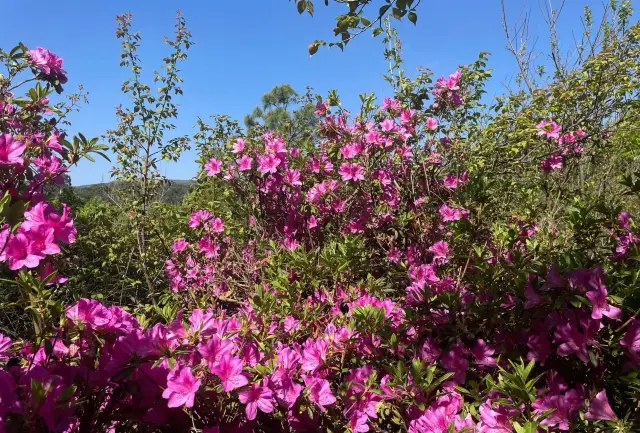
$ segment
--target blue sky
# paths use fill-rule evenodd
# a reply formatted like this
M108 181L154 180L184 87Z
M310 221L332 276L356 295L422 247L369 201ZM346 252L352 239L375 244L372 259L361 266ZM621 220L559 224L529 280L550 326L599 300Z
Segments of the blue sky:
M30 47L44 46L62 57L70 79L65 90L72 91L80 82L89 93L89 103L71 117L73 124L72 132L82 132L87 136L99 136L116 125L115 106L128 102L120 92L121 83L128 77L128 70L119 67L120 46L115 36L115 16L129 11L134 15L133 27L143 35L141 55L148 74L160 67L162 57L168 52L162 36L171 34L178 5L191 30L196 44L189 52L189 59L181 65L184 81L184 95L180 100L180 116L177 122L177 134L190 134L198 116L204 118L215 113L225 113L240 119L258 103L261 96L275 85L286 83L303 92L307 84L323 96L332 88L338 89L345 106L355 106L359 94L373 91L380 96L388 93L388 87L381 75L389 68L382 55L381 37L374 40L369 34L356 38L345 51L321 49L313 58L308 55L307 44L316 39L331 39L335 16L342 9L324 6L323 0L316 0L315 17L299 16L293 3L286 0L192 0L180 2L161 0L62 1L22 0L3 4L3 15L13 23L0 34L0 45L6 49L21 41ZM492 53L489 64L495 71L489 90L490 97L503 92L502 84L514 76L515 63L504 48L505 40L500 23L500 0L452 0L448 2L423 0L416 28L410 23L396 24L402 38L406 72L413 73L418 66L431 67L437 75L452 73L459 64L473 62L481 50ZM601 0L567 0L561 23L563 40L570 46L573 33L580 35L579 18L585 3L600 11ZM111 164L106 161L82 162L70 172L73 184L80 185L108 181ZM192 151L186 153L179 163L162 165L162 173L172 179L189 179L196 173L196 154ZM529 0L529 7L534 17L532 35L541 37L538 42L541 49L546 42L537 0ZM522 0L507 0L511 15L516 16L522 6Z

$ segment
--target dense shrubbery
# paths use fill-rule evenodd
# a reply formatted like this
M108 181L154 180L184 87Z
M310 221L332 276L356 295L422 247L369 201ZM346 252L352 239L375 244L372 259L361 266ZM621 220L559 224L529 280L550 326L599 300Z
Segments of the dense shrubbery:
M46 188L82 156L103 148L83 137L64 142L60 122L45 98L66 81L61 60L46 50L27 51L23 46L1 56L10 73L1 81L3 93L0 171L3 192L2 261L6 263L3 297L19 319L22 308L31 316L32 324L0 334L0 431L108 432L203 431L373 431L515 433L546 431L635 431L640 424L640 294L637 289L640 234L633 213L638 207L637 153L632 126L637 118L639 29L622 24L612 29L605 43L573 72L532 93L511 94L490 111L482 106L487 56L434 82L426 71L413 80L401 74L390 78L396 94L377 106L374 95L363 95L359 114L353 115L341 108L335 92L315 106L316 123L302 119L312 129L287 136L257 125L244 131L226 116L215 116L213 126L201 121L194 137L202 165L196 185L182 207L169 207L135 199L84 204L75 224L66 205L47 202ZM24 100L14 95L16 76L32 71L36 85ZM127 40L129 17L123 17L121 37ZM135 128L131 122L117 130L125 137ZM177 35L189 35L180 17ZM62 255L60 248L86 236ZM153 190L154 177L141 185ZM67 283L53 269L64 269Z

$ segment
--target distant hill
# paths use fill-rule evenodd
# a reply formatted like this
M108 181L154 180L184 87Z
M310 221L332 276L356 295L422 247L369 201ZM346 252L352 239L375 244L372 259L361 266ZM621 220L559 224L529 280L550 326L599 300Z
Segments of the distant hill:
M108 195L119 188L123 187L123 185L116 181L89 185L75 186L73 188L74 192L81 198L88 199L94 197L107 198ZM161 200L168 203L180 203L188 192L193 182L192 180L169 180L167 185L163 189L161 193Z

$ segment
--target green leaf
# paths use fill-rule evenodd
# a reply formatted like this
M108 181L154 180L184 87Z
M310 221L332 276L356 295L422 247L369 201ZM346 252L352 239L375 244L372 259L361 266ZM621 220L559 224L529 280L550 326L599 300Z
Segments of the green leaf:
M417 15L414 11L410 11L407 16L408 20L411 22L415 25L417 24Z
M305 13L304 12L307 6L307 4L306 0L299 0L297 4L297 9L299 14Z

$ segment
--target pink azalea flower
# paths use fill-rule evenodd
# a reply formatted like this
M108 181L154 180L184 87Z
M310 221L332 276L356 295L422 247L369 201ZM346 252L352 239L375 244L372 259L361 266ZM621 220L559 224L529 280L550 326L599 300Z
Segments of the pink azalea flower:
M358 164L354 163L342 163L342 164L338 172L342 177L342 181L350 181L357 182L361 180L364 180L364 176L363 167Z
M207 362L210 370L213 370L220 362L224 355L231 355L234 348L232 341L225 339L220 339L218 335L213 335L210 339L198 345L198 351Z
M234 143L232 147L232 152L238 154L236 153L241 153L244 151L245 147L245 140L241 138L238 138Z
M244 155L240 158L235 160L238 165L238 171L245 171L250 170L252 166L253 158L250 157L246 155Z
M219 362L215 367L211 369L211 372L215 374L220 378L222 385L224 391L229 392L235 389L243 386L248 383L247 377L242 374L244 363L240 358L231 355L227 353L222 356Z
M439 212L442 218L443 222L456 221L464 218L468 215L468 211L466 209L451 207L446 204L442 204L440 208L439 207Z
M180 252L185 250L188 245L188 242L183 239L178 239L173 243L172 247L172 251L175 253Z
M640 321L637 319L633 319L629 325L625 334L620 341L620 345L624 346L627 352L632 359L635 365L640 365Z
M262 174L271 173L275 173L279 165L281 164L282 160L272 153L258 157L258 169Z
M0 333L0 361L7 361L9 358L9 351L11 348L12 344L12 340L8 337L7 337Z
M204 167L208 176L213 176L220 173L221 171L222 162L214 158L211 158L208 163L206 163Z
M26 235L24 231L19 231L18 233L10 237L10 238L6 245L4 254L8 260L9 268L12 270L17 270L24 267L29 268L34 268L38 266L40 262L44 257L40 249L36 248L32 245L32 239Z
M559 124L558 124L552 120L543 120L536 125L536 129L538 129L538 135L542 136L546 136L548 138L558 139L560 135L561 128Z
M604 316L618 320L622 318L623 312L618 308L608 304L606 288L600 279L598 286L595 290L586 292L586 296L592 304L592 319L600 319Z
M434 254L433 261L437 264L444 264L448 262L448 256L452 253L452 249L451 249L446 241L438 241L432 245L428 250Z
M58 214L56 210L50 205L44 202L40 202L28 210L24 215L25 220L20 228L28 231L37 230L38 226L43 226L53 228L55 240L59 242L70 243L75 242L77 232L70 215L70 208L66 204L62 203L63 211L62 215Z
M491 357L496 351L490 346L482 339L478 339L475 346L471 350L472 355L473 353L475 363L478 365L490 367L496 367L497 363L495 359Z
M386 119L380 123L380 126L383 131L388 132L394 131L397 127L393 119L386 118L388 119Z
M317 227L317 218L313 215L311 215L308 219L307 224L309 229L311 229Z
M562 169L563 165L563 160L561 155L552 155L541 162L541 167L545 173L549 173L554 170Z
M588 412L585 413L584 418L591 421L596 420L601 420L612 421L617 419L617 417L613 411L609 403L605 389L597 394L595 398L591 401Z
M182 406L193 407L195 395L201 385L201 381L193 376L190 368L185 366L169 373L167 380L167 388L162 392L162 397L169 400L167 406L170 408L174 408Z
M325 407L333 404L336 402L336 398L332 393L329 382L325 379L313 376L301 375L304 381L309 390L309 399L317 405L322 412L326 412Z
M272 401L273 395L272 391L267 386L262 386L258 383L254 383L247 389L238 393L238 396L241 403L246 404L245 412L248 420L254 420L257 415L257 409L265 413L271 413L274 409Z
M300 170L296 169L287 169L285 173L285 182L290 185L293 186L300 186L302 185L300 173Z
M12 165L21 164L25 161L21 157L27 145L18 141L14 141L12 135L8 134L0 134L0 165Z
M188 226L191 228L197 228L203 225L212 217L211 213L206 210L199 210L192 213L189 218Z
M327 340L321 339L317 340L307 339L303 345L304 349L302 357L303 360L302 365L302 370L314 372L324 365L329 344Z
M438 120L432 117L430 117L426 119L426 127L431 130L434 131L438 128Z
M112 312L99 302L95 300L87 299L83 298L67 310L66 317L74 323L81 323L88 328L93 329L100 329L110 324L112 319Z
M466 349L463 345L459 344L452 345L450 350L443 355L440 361L446 370L454 373L453 379L460 384L464 383L466 372L469 367L469 361L464 358Z
M62 68L63 64L63 60L50 51L40 47L38 47L34 50L29 50L28 55L31 62L42 74L51 78L59 80L63 85L67 80L66 73Z

